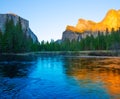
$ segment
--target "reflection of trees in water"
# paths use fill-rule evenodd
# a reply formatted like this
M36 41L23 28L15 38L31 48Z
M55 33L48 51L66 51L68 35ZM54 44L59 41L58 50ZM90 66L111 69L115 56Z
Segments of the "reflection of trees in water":
M37 57L33 56L23 56L9 55L5 55L7 56L2 56L0 59L0 76L8 77L12 78L16 77L20 77L27 76L35 65L37 60Z
M33 61L37 59L37 56L33 55L26 55L22 54L24 55L0 55L0 62L7 61L7 62L11 61L9 62L14 61L19 61L17 62L28 61L26 62L30 61Z
M112 95L120 95L120 59L118 58L102 58L98 59L92 58L81 58L79 59L67 59L66 62L65 66L66 70L66 74L68 74L70 76L74 76L76 79L81 80L85 80L89 79L94 82L102 82L104 87L109 90L107 91Z
M25 64L21 64L17 63L19 64L14 64L10 65L10 64L0 66L0 71L2 76L7 77L13 78L16 77L20 77L27 76L29 73L33 65L29 64L23 65Z

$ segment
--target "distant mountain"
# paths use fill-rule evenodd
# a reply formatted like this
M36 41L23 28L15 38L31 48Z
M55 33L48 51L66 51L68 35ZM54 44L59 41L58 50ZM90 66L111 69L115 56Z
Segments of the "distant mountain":
M98 22L90 21L92 20L79 19L77 25L75 26L69 26L69 24L66 28L65 32L63 34L62 38L63 40L67 39L71 40L75 39L76 40L82 38L80 37L85 37L85 34L88 34L89 36L89 33L97 33L99 31L104 33L105 31L106 33L106 30L110 32L110 31L114 29L115 31L119 29L120 29L120 10L116 10L112 9L108 11L105 17L102 21L97 23ZM82 36L79 35L83 34L82 35ZM92 34L95 35L97 34Z
M29 21L25 19L24 19L17 15L12 13L7 13L9 14L0 14L0 29L4 34L6 21L14 20L13 21L15 26L17 24L20 19L21 23L21 24L23 32L28 36L30 36L34 42L38 42L38 40L37 36L33 33L29 27Z

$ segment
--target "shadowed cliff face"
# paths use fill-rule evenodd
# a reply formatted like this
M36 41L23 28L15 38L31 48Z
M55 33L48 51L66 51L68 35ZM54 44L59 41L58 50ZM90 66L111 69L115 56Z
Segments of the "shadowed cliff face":
M66 28L66 30L71 30L69 31L83 33L87 31L93 31L91 32L102 31L102 32L106 31L106 29L107 27L109 31L111 31L113 27L115 30L118 30L120 26L120 10L116 11L118 10L111 9L113 10L109 10L106 15L104 19L100 22L97 23L90 20L79 19L77 25L75 26L69 26L69 24Z
M78 33L74 33L71 31L67 31L63 32L62 40L64 41L67 40L71 40L69 41L76 40L80 40L81 39L81 35Z
M17 24L20 19L21 23L21 24L23 32L27 34L27 36L30 36L33 40L34 42L38 42L38 40L36 36L31 30L29 27L29 21L25 19L21 18L21 17L11 13L7 14L0 14L0 29L4 34L5 29L5 25L7 20L11 20L12 19L15 25Z

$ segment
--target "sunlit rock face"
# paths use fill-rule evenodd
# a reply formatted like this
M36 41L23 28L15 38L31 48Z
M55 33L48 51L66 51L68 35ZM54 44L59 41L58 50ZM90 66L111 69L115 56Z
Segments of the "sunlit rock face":
M27 34L27 36L30 36L33 40L34 42L38 42L38 40L36 36L31 30L29 27L29 21L25 19L24 19L17 15L12 13L7 13L9 14L0 14L0 29L4 34L5 28L5 24L7 20L11 20L12 19L14 23L15 26L20 19L21 23L21 24L23 32Z
M67 26L66 29L66 30L70 30L74 32L78 32L82 33L86 31L94 31L92 32L101 31L106 31L106 28L110 29L109 30L110 32L113 27L116 31L120 26L120 10L116 11L118 10L111 9L113 10L109 10L105 17L102 21L97 23L90 20L79 19L77 25L75 27L71 26Z
M110 31L114 28L114 30L118 30L120 27L120 10L116 10L112 9L108 11L105 17L102 21L98 22L99 23L90 20L80 19L79 18L78 22L76 26L69 26L69 24L66 28L66 31L70 31L74 33L76 33L76 32L81 34L84 35L84 33L88 32L91 33L95 33L95 36L98 31L105 32L107 28L109 32Z

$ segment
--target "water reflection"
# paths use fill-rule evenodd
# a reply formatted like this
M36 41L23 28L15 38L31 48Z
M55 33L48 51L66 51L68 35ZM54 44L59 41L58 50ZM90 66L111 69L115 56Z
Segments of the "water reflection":
M32 70L34 64L35 67L36 62L36 58L37 60L36 56L24 56L10 55L1 55L0 58L0 76L13 78L16 77L26 77Z
M36 55L6 55L0 56L0 99L1 97L4 99L8 98L23 99L33 99L60 98L64 99L63 98L67 99L71 98L84 99L119 99L120 97L120 68L119 63L120 65L120 59L118 58L86 58L78 57L70 55L71 56L61 55L54 55L42 54L38 55L34 54Z
M74 58L68 58L67 63L66 68L67 68L69 69L65 72L70 76L71 76L75 77L78 80L86 81L84 83L78 82L81 84L83 84L83 86L91 82L88 81L87 83L87 81L88 79L92 81L92 83L95 82L93 83L101 82L104 88L107 89L108 93L115 98L120 98L120 59L118 58L98 58L100 59L92 58L82 58L78 59Z

